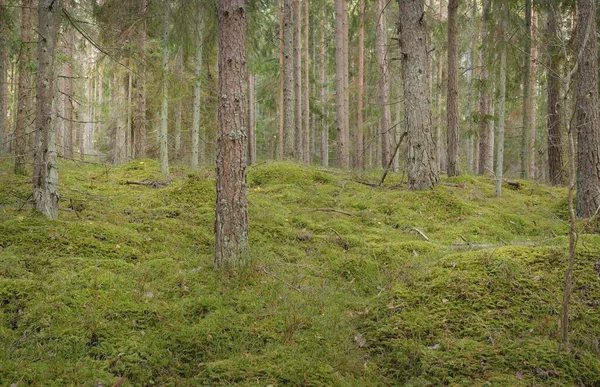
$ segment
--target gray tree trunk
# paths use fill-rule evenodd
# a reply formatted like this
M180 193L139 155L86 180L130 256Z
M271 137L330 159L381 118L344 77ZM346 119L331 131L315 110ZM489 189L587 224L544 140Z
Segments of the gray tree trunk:
M547 85L547 97L548 115L547 119L548 141L548 163L549 179L551 184L555 185L566 184L567 178L563 158L562 134L563 130L561 115L563 111L560 105L560 89L561 75L560 77L561 44L558 34L558 23L556 10L551 6L548 16L547 35L549 39L548 46L548 66L546 71Z
M484 175L493 173L493 122L490 117L494 114L490 111L493 107L490 95L490 83L488 77L487 49L488 39L487 24L489 19L490 7L489 0L483 0L484 21L481 25L482 35L482 42L480 51L481 65L479 80L480 86L479 117L479 153L478 174Z
M447 172L448 176L458 176L461 172L460 166L459 147L460 142L459 131L459 119L458 115L459 111L458 58L458 33L457 29L458 7L458 0L449 0L448 5L448 29L447 33L448 45L448 72L447 76L448 82L447 109Z
M506 89L506 67L507 35L506 24L509 18L508 0L503 0L503 9L500 21L501 48L500 56L499 91L498 114L498 134L496 138L496 158L495 181L495 196L500 197L502 194L502 188L504 160L504 147L505 125Z
M219 92L217 148L217 189L215 231L215 254L214 261L216 269L234 271L249 265L248 222L246 187L246 145L247 113L248 109L247 88L245 34L246 17L244 0L219 0L218 6L219 22L218 44L219 82Z
M386 0L377 0L376 16L377 20L376 39L376 55L377 59L379 80L378 79L379 101L382 113L380 120L381 155L381 165L383 169L387 168L391 156L390 135L391 118L390 105L389 68L386 56L387 46L387 30L386 19L384 10L386 4Z
M36 92L37 96L36 103L36 124L34 150L33 195L36 210L42 213L49 219L58 219L58 203L59 199L57 155L55 141L55 119L52 107L56 75L55 70L55 50L60 22L61 10L61 0L39 0L38 10L39 20L38 30L39 34L38 47L38 70Z
M256 135L255 129L256 125L255 86L255 76L252 74L248 74L248 120L249 118L248 127L248 159L247 164L250 165L256 163Z
M531 51L530 93L530 98L531 102L529 108L530 108L529 119L529 139L528 143L529 147L528 151L529 167L529 178L534 179L540 179L536 174L536 150L537 128L537 78L538 44L538 14L534 7L532 11Z
M364 118L363 114L364 104L364 62L365 18L365 0L360 0L359 5L359 26L358 49L358 70L357 111L357 168L363 171L365 167L364 162L365 154L364 137Z
M168 142L168 93L169 71L169 50L167 42L169 36L170 22L170 7L168 3L164 3L165 11L164 9L163 44L164 44L162 56L162 99L160 115L160 131L159 135L160 153L160 163L161 173L167 176L169 175Z
M348 81L348 66L345 47L348 43L347 28L347 17L344 15L347 8L346 0L335 0L335 64L336 96L336 114L337 150L338 166L342 168L350 168L349 145L349 125L347 113L348 112L347 105L348 99L346 95L348 91L346 86Z
M304 0L304 104L303 108L304 118L303 145L303 154L302 161L307 164L310 164L310 132L311 128L310 121L310 85L309 81L310 77L310 68L309 45L309 0Z
M408 187L412 190L420 190L431 189L438 183L439 175L435 155L435 144L432 124L428 68L427 61L427 36L423 18L424 6L424 0L399 0L400 18L399 26L404 88L405 110L405 119L408 136L407 168L408 172Z
M182 121L182 96L178 95L176 100L175 111L175 160L181 161L181 143ZM176 58L176 74L178 82L183 83L183 53L182 46L179 46Z
M325 38L325 12L324 7L321 15L320 36L320 85L321 83L320 92L320 103L322 112L321 125L321 165L327 167L329 164L329 159L328 155L329 151L328 144L329 139L328 126L328 117L329 105L326 99L326 60L325 49L326 45Z
M283 90L284 98L284 150L283 155L285 159L293 159L295 156L295 148L296 142L295 138L296 132L296 125L294 113L295 109L294 74L294 33L293 0L284 0L284 9L283 18L284 22L283 35L284 56L283 71L284 86Z
M277 156L278 160L283 160L284 154L284 87L284 15L284 0L278 0L279 28L279 92L278 115L278 125L277 151L278 149Z
M192 148L191 167L194 171L198 169L199 159L204 163L205 151L204 141L200 142L200 125L201 103L201 75L202 65L203 43L204 20L202 11L199 10L197 23L196 46L194 66L194 79L193 102L192 133Z
M5 141L7 130L8 93L8 66L9 62L7 53L8 51L7 43L5 21L1 20L0 23L0 155L3 154L5 147ZM1 12L8 12L5 8ZM9 17L9 15L5 15L5 17Z
M145 16L146 8L146 0L141 0L140 5L139 14L140 20L138 34L138 49L141 56L138 67L138 76L136 84L136 113L134 135L134 157L139 158L146 158L147 134L146 105L146 66L145 62L146 48L146 20Z
M531 51L532 47L530 38L531 34L532 6L532 0L525 0L525 35L524 60L523 83L523 117L521 137L520 164L520 176L524 179L529 178L529 141L530 123L531 125L530 116L532 99L530 78L531 70Z
M302 94L302 49L301 26L301 22L302 18L301 13L301 4L300 0L295 0L294 33L294 83L295 105L294 111L295 121L295 148L294 152L296 160L302 160L303 152L303 129Z

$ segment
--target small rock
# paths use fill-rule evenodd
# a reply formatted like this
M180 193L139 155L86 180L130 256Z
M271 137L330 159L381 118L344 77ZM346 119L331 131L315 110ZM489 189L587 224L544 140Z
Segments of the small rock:
M360 348L364 347L366 344L366 340L363 336L363 335L359 333L354 336L354 340Z
M439 343L434 344L433 346L429 346L428 349L434 350L438 350L441 347Z

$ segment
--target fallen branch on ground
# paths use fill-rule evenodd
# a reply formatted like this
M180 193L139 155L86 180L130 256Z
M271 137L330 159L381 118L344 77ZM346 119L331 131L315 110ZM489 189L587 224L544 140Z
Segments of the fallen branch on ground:
M340 210L338 210L331 208L318 208L313 211L326 212L331 212L343 214L349 216L355 216L354 214Z
M141 181L126 181L125 184L128 185L137 185L146 186L152 188L162 188L171 184L172 183L168 180L145 180Z
M412 228L411 231L415 231L421 235L426 241L430 242L430 238L425 234L424 233L424 232L417 228Z

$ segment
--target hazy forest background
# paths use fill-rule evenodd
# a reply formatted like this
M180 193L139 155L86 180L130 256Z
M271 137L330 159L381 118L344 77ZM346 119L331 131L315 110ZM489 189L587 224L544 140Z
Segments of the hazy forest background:
M597 385L600 381L600 112L598 108L598 2L591 0L0 0L0 385L462 385Z

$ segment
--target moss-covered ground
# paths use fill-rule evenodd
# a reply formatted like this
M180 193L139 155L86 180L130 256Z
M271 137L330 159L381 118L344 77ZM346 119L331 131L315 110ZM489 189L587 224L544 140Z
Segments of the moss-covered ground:
M144 159L117 168L67 162L60 164L62 201L59 221L48 221L30 211L30 179L9 174L9 164L0 167L0 384L109 386L120 380L126 385L246 385L250 386L301 385L342 386L391 385L433 386L442 385L600 385L600 238L589 225L579 241L571 316L571 353L559 352L557 341L558 321L567 253L566 190L523 181L520 190L505 189L503 198L492 197L493 182L487 178L463 177L443 180L458 186L445 185L428 192L409 192L397 183L401 176L391 175L382 190L358 183L356 179L377 181L379 174L355 176L340 170L275 163L260 164L249 169L248 182L252 270L229 277L213 272L212 255L215 190L213 172L207 169L195 174L175 168L170 185L159 189L124 183L149 179L162 180L157 163ZM466 242L489 247L477 250L456 248Z

